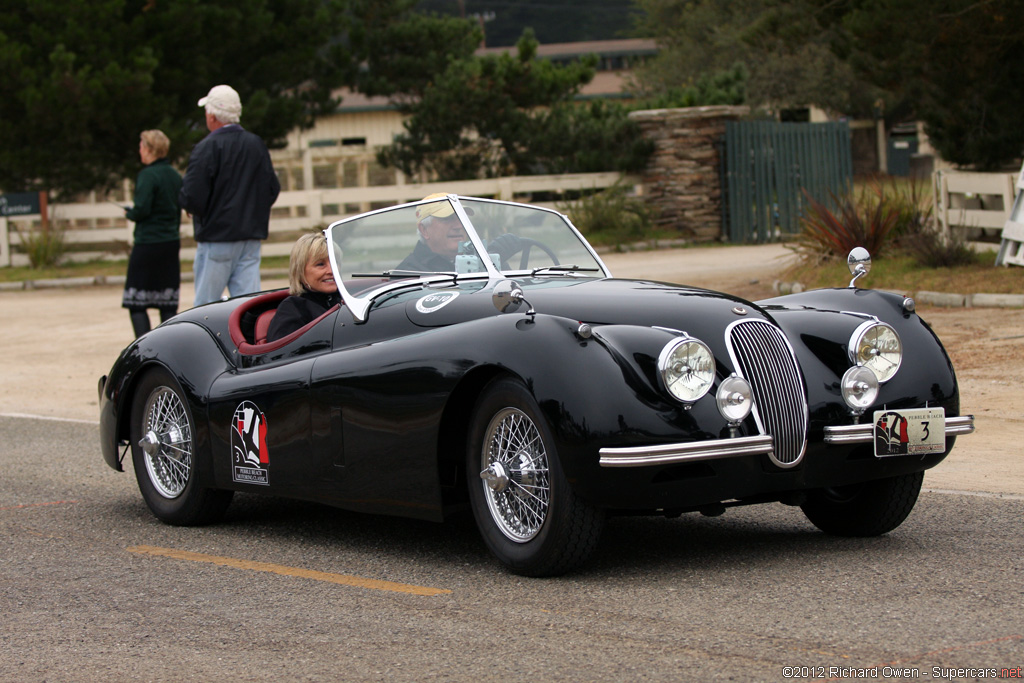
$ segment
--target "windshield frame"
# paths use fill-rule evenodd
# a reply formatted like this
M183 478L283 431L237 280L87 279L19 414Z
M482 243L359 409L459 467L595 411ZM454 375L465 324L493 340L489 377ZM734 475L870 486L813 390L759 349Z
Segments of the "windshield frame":
M553 209L537 205L484 198L447 194L443 198L436 196L414 202L399 204L352 216L332 223L324 230L329 246L329 258L340 296L358 323L365 322L375 299L399 289L483 279L495 282L501 280L536 274L537 269L510 269L503 271L488 258L479 258L485 269L475 272L461 273L454 271L424 273L420 276L411 275L369 287L356 293L351 292L345 283L342 266L345 254L338 255L339 248L333 237L334 229L354 221L363 220L371 216L446 200L451 204L478 256L488 254L484 242L472 220L472 211L467 211L461 200L485 203L546 212L558 217L573 234L597 265L599 270L582 272L550 270L544 269L544 275L550 277L589 277L598 278L611 277L611 273L590 244L565 214Z

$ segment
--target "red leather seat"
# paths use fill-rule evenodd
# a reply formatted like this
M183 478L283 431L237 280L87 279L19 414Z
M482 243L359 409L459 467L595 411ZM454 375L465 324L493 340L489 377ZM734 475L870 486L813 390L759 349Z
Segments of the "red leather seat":
M256 345L265 344L269 328L272 320L276 313L276 309L272 309L264 312L259 315L256 321L254 329L254 337Z
M288 296L288 289L281 289L249 298L236 307L229 317L229 335L243 355L254 355L273 351L283 347L298 338L306 331L330 314L336 312L340 306L336 305L319 317L301 328L282 338L272 342L266 342L266 336L271 320L276 313L276 306ZM259 311L254 324L253 341L249 342L242 330L242 320L245 313Z

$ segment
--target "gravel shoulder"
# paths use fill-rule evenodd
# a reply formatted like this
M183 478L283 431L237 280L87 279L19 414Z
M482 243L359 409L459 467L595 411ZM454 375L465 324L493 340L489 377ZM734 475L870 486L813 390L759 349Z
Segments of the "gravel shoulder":
M97 382L133 337L128 315L120 306L121 287L107 285L20 291L0 291L0 318L3 328L0 373L0 415L29 415L94 422L98 420ZM960 438L951 456L926 475L925 486L932 489L1024 496L1024 459L1020 445L1024 440L1024 362L1024 310L995 308L941 308L922 305L919 310L949 350L960 383L962 411L976 415L977 433ZM772 285L793 254L778 244L609 254L602 257L616 276L678 282L729 292L750 299L772 297ZM192 301L191 283L182 283L182 302ZM264 288L287 286L285 281L279 279L263 281ZM848 284L846 271L836 273L837 287ZM863 286L872 285L868 274Z

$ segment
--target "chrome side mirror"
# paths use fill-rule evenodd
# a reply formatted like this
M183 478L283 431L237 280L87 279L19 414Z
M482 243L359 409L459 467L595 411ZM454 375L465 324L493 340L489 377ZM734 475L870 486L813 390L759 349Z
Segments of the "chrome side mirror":
M871 256L867 249L860 247L856 247L850 251L847 261L849 270L853 277L849 284L849 288L854 288L856 280L869 272L871 267Z
M494 287L492 294L492 303L499 312L503 313L511 311L521 303L525 303L529 308L527 315L535 316L535 311L526 300L522 289L519 284L511 280L501 280Z

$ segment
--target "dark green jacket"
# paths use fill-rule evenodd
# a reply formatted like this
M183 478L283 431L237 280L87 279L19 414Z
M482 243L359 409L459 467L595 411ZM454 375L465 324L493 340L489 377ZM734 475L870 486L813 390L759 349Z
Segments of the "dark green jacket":
M134 198L134 206L126 211L126 218L135 222L134 243L152 243L176 240L180 239L180 225L181 211L177 202L178 194L182 185L182 177L170 164L165 157L144 167L137 176Z

